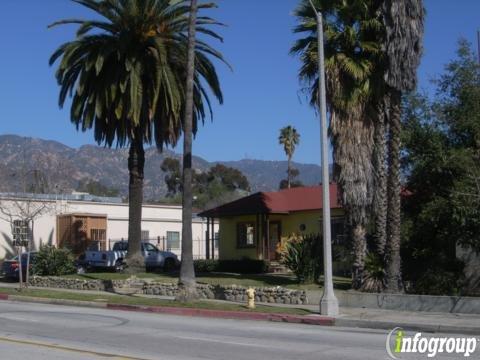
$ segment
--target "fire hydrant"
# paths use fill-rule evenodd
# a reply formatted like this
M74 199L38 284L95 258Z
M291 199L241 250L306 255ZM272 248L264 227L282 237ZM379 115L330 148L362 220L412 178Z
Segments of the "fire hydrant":
M254 309L255 307L255 289L251 288L248 288L246 291L248 302L247 307L250 309Z

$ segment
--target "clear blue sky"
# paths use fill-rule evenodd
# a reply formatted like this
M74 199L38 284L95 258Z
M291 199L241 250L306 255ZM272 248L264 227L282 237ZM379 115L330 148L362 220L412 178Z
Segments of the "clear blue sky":
M301 142L293 160L315 164L320 162L318 119L299 93L299 86L296 76L299 65L297 60L289 56L288 51L295 38L291 31L295 20L291 14L298 0L219 0L220 9L214 11L214 16L229 26L221 31L225 38L225 43L218 46L234 67L233 73L224 67L219 68L225 96L225 105L215 107L214 123L209 122L200 130L194 145L194 153L210 160L238 160L246 157L268 160L284 159L283 149L277 144L279 128L291 124L301 133ZM54 69L48 67L48 58L57 46L73 37L74 27L47 30L47 25L55 20L71 17L88 17L90 12L67 0L1 0L0 27L0 134L15 134L56 140L75 147L88 143L93 143L91 133L78 133L70 123L68 109L60 110L57 105L58 88L54 79ZM476 44L476 32L480 25L480 0L426 0L427 16L424 58L420 70L420 87L430 91L429 80L443 69L444 64L454 56L457 40L461 35Z

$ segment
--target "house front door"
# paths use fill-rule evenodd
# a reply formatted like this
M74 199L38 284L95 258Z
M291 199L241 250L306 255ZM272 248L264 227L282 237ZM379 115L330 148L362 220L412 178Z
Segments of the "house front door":
M269 261L273 261L278 259L278 255L276 251L278 245L281 240L281 223L279 222L270 222L269 227Z

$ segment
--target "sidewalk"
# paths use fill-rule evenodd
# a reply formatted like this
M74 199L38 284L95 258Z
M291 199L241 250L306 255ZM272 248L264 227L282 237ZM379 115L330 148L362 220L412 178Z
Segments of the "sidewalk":
M480 335L480 315L445 313L423 312L413 312L375 309L359 308L341 307L339 316L335 317L335 326L391 330L396 327L400 327L406 330L414 331L468 334ZM268 304L272 306L280 306L287 307L292 306L309 310L315 313L319 313L319 305L298 305Z
M422 332L432 332L480 335L480 315L444 313L422 312L415 312L384 310L357 308L340 308L341 314L335 321L335 326L356 327L382 329L391 330L395 327L400 327L406 330Z
M424 312L413 312L344 307L340 309L340 315L333 319L319 315L319 305L296 305L260 303L264 306L289 308L299 308L311 311L313 315L295 316L242 312L226 311L203 309L156 307L130 305L126 306L115 304L96 303L64 301L60 299L54 299L55 304L94 306L123 310L155 312L190 316L227 317L239 319L262 320L276 321L322 325L333 325L343 327L352 327L391 330L396 327L400 327L406 330L424 332L435 332L480 335L480 315ZM61 289L32 287L28 289L46 290L99 295L120 295L114 293L99 291ZM150 295L135 295L141 297L168 300L173 300L174 297ZM10 296L10 300L21 301L32 301L20 296ZM2 283L1 287L17 288L17 283ZM236 302L217 300L204 300L219 303L226 303L231 304ZM31 298L40 301L39 299Z

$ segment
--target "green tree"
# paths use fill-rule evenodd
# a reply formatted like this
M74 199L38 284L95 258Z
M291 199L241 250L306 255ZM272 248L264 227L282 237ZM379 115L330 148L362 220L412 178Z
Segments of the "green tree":
M195 173L194 179L195 207L202 209L214 207L227 202L235 200L247 194L250 190L250 186L248 180L242 172L237 169L225 166L221 164L218 164L210 168L208 172L200 173Z
M232 201L250 191L250 186L248 180L242 172L237 169L225 166L221 164L217 164L205 172L193 172L192 179L192 183L195 207L202 209L215 206L225 202ZM165 179L168 191L167 196L171 201L176 201L178 197L183 191L183 187L181 179L181 165L179 160L174 158L166 158L163 162L161 167L162 171L166 172Z
M208 174L208 181L212 181L216 179L229 191L242 190L246 191L250 191L250 185L246 177L240 170L220 164L218 164L209 169Z
M383 26L379 12L379 1L371 0L351 0L347 1L313 0L313 4L323 14L325 39L325 63L327 94L327 104L330 116L330 134L334 148L335 177L341 188L343 205L346 212L353 244L354 259L353 270L353 288L360 288L363 279L364 261L366 253L366 236L372 200L373 172L372 167L373 136L375 116L371 116L374 100L375 88L379 78L381 51L379 40L382 36ZM290 52L299 56L302 63L299 73L300 81L308 87L311 106L317 106L318 92L318 57L316 17L308 0L303 0L295 11L299 24L293 31L306 36L296 41Z
M187 15L189 11L186 1L148 0L115 1L110 0L73 0L77 3L94 11L98 19L94 20L68 19L50 25L79 24L75 39L60 46L50 58L50 66L59 60L56 78L60 87L59 104L62 108L67 97L72 97L70 116L73 123L83 131L93 129L95 141L110 147L115 143L118 147L129 146L128 166L130 175L129 190L129 252L127 261L132 272L144 267L140 252L141 224L145 154L144 143L154 143L161 149L166 145L175 145L182 131L182 120L186 98L187 31L189 24ZM195 49L197 64L194 80L194 95L193 132L197 130L197 121L203 121L210 103L205 86L209 88L215 97L222 103L222 94L214 66L208 56L224 61L222 55L203 41L199 41ZM220 24L207 17L199 17L196 23L198 31L208 37L222 39L206 26ZM212 8L213 4L203 4L200 8Z
M86 192L92 195L98 196L115 197L119 196L119 190L114 188L110 188L101 183L101 182L90 179L84 179L79 181L79 183L77 187L77 191Z
M445 72L437 82L437 94L433 104L424 96L416 95L408 97L404 103L403 130L402 134L403 150L403 170L407 178L407 187L409 194L405 199L403 206L403 241L402 258L404 265L405 279L414 284L413 290L420 293L443 294L451 294L458 293L462 287L462 263L456 258L456 246L461 245L480 252L480 166L480 67L469 44L462 40L459 45L457 58L448 64Z
M388 193L387 202L387 236L385 256L386 264L386 292L398 292L402 290L400 243L401 208L400 197L401 190L400 173L401 104L402 95L415 89L417 81L416 73L421 59L424 27L424 17L425 13L422 0L385 0L382 5L382 14L385 27L385 35L382 39L385 53L385 80L387 87L385 98L388 103L388 119L389 131L388 154L389 170L387 186Z
M290 173L291 177L290 186L289 188L288 180L286 179L282 179L279 184L279 188L280 190L290 188L303 187L304 185L300 180L296 180L300 173L298 169L294 168L291 168Z
M181 179L182 175L181 170L181 165L179 160L174 158L165 158L161 165L161 169L165 174L164 180L167 186L167 197L174 197L178 193L182 191L182 186Z
M280 129L280 134L278 140L280 145L283 145L284 150L288 160L287 173L287 188L290 188L291 184L292 176L292 171L291 160L295 151L296 147L300 142L300 135L295 128L289 125Z

